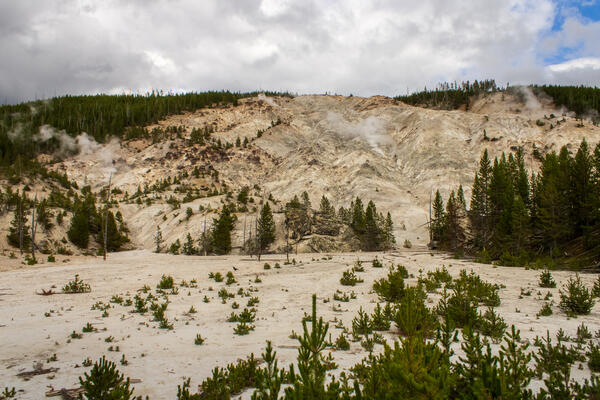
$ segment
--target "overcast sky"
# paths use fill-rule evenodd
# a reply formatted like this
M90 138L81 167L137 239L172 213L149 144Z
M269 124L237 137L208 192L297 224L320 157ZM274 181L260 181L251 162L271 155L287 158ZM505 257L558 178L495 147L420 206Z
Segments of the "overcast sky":
M299 93L333 93L369 96L374 94L393 95L433 86L438 82L494 78L499 83L552 83L600 85L600 0L417 0L121 0L0 0L0 103L10 103L65 94L144 92L154 89L180 91L227 89L238 91L277 90Z

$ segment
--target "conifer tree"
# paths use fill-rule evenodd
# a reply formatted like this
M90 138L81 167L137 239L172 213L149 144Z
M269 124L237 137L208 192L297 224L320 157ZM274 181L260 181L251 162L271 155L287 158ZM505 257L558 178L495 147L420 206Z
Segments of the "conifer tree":
M260 255L263 251L267 249L269 245L275 241L275 225L271 209L267 201L261 209L260 217L258 221L257 229L257 236L259 251L259 261L260 259Z
M36 209L36 221L43 227L44 231L49 232L52 228L54 226L51 220L53 216L52 212L48 210L47 200L43 200L38 202Z
M384 249L388 250L393 248L396 242L393 230L394 231L392 218L390 212L388 212L384 224L383 232L384 242Z
M439 190L437 190L433 204L433 213L431 223L431 237L433 241L438 241L442 240L445 217L444 204Z
M365 220L365 213L362 201L358 196L352 204L351 211L352 213L351 226L355 233L360 236L364 233L366 229Z
M337 222L336 214L335 209L327 197L324 194L321 199L319 211L317 215L316 222L316 226L315 226L317 233L325 235L329 235L336 236L339 232L339 226Z
M156 253L160 253L162 249L163 242L164 242L162 234L162 232L159 225L157 225L156 228L156 232L154 236L155 250Z
M587 143L584 138L581 144L572 163L571 177L572 187L572 212L572 223L574 227L573 235L578 236L584 235L584 242L587 246L591 228L593 208L595 200L595 195L593 185L593 159L589 152Z
M114 214L108 210L106 223L107 231L106 240L107 238L106 247L108 251L118 251L125 243L129 242L129 238L128 238L118 229ZM104 225L102 225L97 237L97 241L100 245L104 243Z
M226 205L224 205L218 219L213 220L212 241L212 250L218 255L227 254L231 251L231 231L233 230L235 223L235 216L231 214L230 208Z
M71 242L80 248L84 249L88 247L90 230L89 225L88 216L84 208L80 206L75 209L72 217L70 226L67 232L67 236Z
M377 212L375 204L370 200L366 208L365 217L365 226L363 238L363 242L364 250L369 251L373 251L378 250L382 241L382 237L381 232L377 223Z
M462 208L464 210L466 210L466 200L464 194L464 190L462 184L459 187L456 198L458 206Z
M307 202L308 196L306 196L305 201L301 203L296 194L285 206L285 216L287 223L287 227L291 232L291 238L296 239L296 246L301 239L306 235L310 233L311 226L310 215L311 210L306 208L307 205L310 206L310 201Z
M191 234L188 232L186 236L186 239L183 245L183 253L186 255L192 255L196 254L197 251L194 245L194 241L192 238Z
M29 246L31 239L29 232L29 227L27 223L27 218L25 213L23 210L25 206L21 203L24 201L19 200L20 204L15 210L13 219L9 228L9 232L7 236L8 244L15 247L19 247L22 252L26 250Z
M488 246L490 237L490 230L489 219L490 213L489 206L490 202L489 193L489 186L491 175L491 164L489 158L487 148L481 157L478 171L475 175L472 191L470 206L470 216L474 239L475 246L479 248L483 248Z
M530 226L530 221L526 206L520 195L516 193L512 208L511 223L511 229L512 251L515 256L521 255L519 254L528 247L531 233Z
M461 206L456 198L455 192L452 191L447 202L443 228L443 241L448 245L451 250L456 250L462 244L464 236L463 230L460 224L460 214Z

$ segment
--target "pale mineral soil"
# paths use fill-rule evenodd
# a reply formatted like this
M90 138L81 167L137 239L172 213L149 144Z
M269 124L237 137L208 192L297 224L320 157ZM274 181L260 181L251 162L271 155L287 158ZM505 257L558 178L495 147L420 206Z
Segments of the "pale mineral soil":
M266 255L260 262L247 256L231 256L215 257L158 255L146 250L110 254L108 259L71 256L69 261L25 267L16 260L0 257L0 387L17 387L21 399L41 399L51 384L55 389L78 387L78 377L90 369L80 366L85 359L97 360L103 355L116 362L120 370L130 377L143 380L135 385L135 394L157 399L175 398L178 384L190 376L193 389L217 366L223 366L253 353L257 356L263 351L267 340L271 340L282 365L295 361L297 354L297 341L289 338L292 331L302 333L301 320L305 312L310 313L311 295L316 292L318 312L329 323L332 341L341 333L332 322L337 317L348 329L360 306L370 313L376 305L377 297L371 290L373 281L385 276L391 263L404 265L415 277L407 280L407 284L415 284L420 270L426 271L445 266L455 278L462 269L472 270L484 280L506 285L500 292L502 303L497 309L509 325L515 323L525 341L544 335L547 329L553 337L560 327L572 337L582 322L593 331L600 329L600 306L596 304L590 315L570 319L558 309L559 289L573 273L565 271L552 272L559 286L555 289L537 288L539 271L479 264L464 260L455 260L442 253L431 253L423 248L389 253L313 254L289 255L297 260L297 265L284 265L285 255ZM113 294L131 298L146 284L154 289L163 274L172 275L177 283L197 279L198 288L179 287L179 295L170 295L166 318L174 324L174 330L160 330L150 313L142 315L129 312L134 308L113 304L103 319L102 311L90 309L98 300L108 304ZM257 289L250 295L258 297L256 329L247 336L233 335L234 324L225 321L232 311L242 311L249 298L238 296L223 304L216 293L223 287L236 294L239 289ZM35 295L42 289L49 289L55 284L57 293L77 273L93 290L85 294ZM351 343L351 351L333 351L338 373L360 361L367 354L358 343ZM344 270L351 268L357 258L364 262L365 272L357 274L365 280L354 287L341 286L339 280ZM28 382L16 376L20 371L31 370L34 362L43 362L44 366L60 368L55 374L34 376ZM208 273L234 271L238 283L229 286L209 280ZM549 317L535 318L549 290L553 295L555 313ZM337 289L347 293L354 291L358 298L345 304L332 300ZM83 333L83 338L69 340L72 331L80 332L89 321L99 332ZM586 364L580 371L578 362L573 368L572 376L579 381L590 377ZM598 275L581 274L582 280L590 289ZM385 268L372 268L370 261L376 256L383 261ZM532 295L519 300L521 288L532 288ZM202 346L195 346L194 339L199 332L206 340ZM393 329L383 335L390 343L396 336ZM118 364L123 354L130 363L125 366ZM108 352L108 346L119 346L120 352ZM234 300L240 304L240 310L231 310ZM430 295L430 305L434 306L438 296ZM196 314L186 314L191 305L197 310ZM45 361L54 354L58 358L54 363ZM104 341L109 335L114 337L112 344ZM271 265L270 271L263 268L266 261ZM210 303L203 303L204 295L210 299ZM262 283L254 283L256 276L260 277ZM381 351L382 345L376 345L375 352ZM249 391L241 396L249 398ZM280 269L273 268L278 261Z

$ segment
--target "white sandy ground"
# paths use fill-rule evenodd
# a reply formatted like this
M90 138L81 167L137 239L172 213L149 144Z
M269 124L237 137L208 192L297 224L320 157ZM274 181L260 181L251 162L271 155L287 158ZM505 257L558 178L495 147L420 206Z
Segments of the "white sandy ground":
M291 255L300 263L296 266L282 265L286 255L268 255L260 262L245 256L214 257L157 255L145 250L111 254L105 263L101 258L72 257L68 262L24 267L5 257L0 258L0 315L0 388L16 386L21 399L41 399L50 384L56 389L78 387L78 377L90 368L75 367L88 357L95 361L104 354L117 363L120 370L130 377L143 380L133 385L136 395L147 395L152 399L175 398L178 384L186 377L191 377L193 389L217 366L222 366L253 353L259 357L268 339L272 341L282 367L296 360L297 341L289 338L291 331L302 332L301 319L305 312L310 313L311 293L318 294L318 313L326 320L341 319L348 329L360 306L372 313L377 297L371 290L373 281L386 275L390 262L404 264L415 277L407 281L414 285L420 269L427 271L446 265L453 276L457 276L461 269L473 270L485 280L506 285L500 292L502 303L497 309L509 324L515 324L521 331L522 338L532 340L536 335L543 336L548 329L553 337L560 327L573 337L582 321L594 332L600 329L600 306L596 305L590 315L571 320L554 305L554 316L535 318L543 303L542 297L550 290L556 305L559 299L559 288L574 273L563 271L553 272L558 289L537 289L539 271L493 266L452 259L446 255L422 249L377 255L386 267L377 269L365 262L365 273L358 273L365 281L352 288L341 286L339 280L343 271L351 267L356 259L371 261L375 253L332 254L332 260L322 260L323 254ZM166 313L175 330L159 330L150 313L143 315L129 313L133 308L114 304L106 318L101 317L102 311L89 309L98 301L108 302L113 294L132 298L141 287L148 284L154 291L162 274L172 275L177 283L198 279L198 289L179 288L179 295L172 296ZM226 285L208 279L208 272L221 272L224 276L234 266L240 269L234 273L239 283L227 288L230 292L256 287L258 298L256 329L247 336L233 335L234 324L225 322L236 300L243 309L248 299L239 296L223 305L216 292ZM93 287L91 293L41 296L34 294L55 284L57 291L76 274ZM351 343L351 351L334 351L333 355L340 368L334 374L352 366L367 354L358 343ZM15 376L18 372L31 369L36 361L61 369L55 374L34 376L29 382ZM100 330L66 343L72 330L79 332L88 321ZM356 291L357 299L344 303L332 301L336 288L345 292ZM581 371L577 362L571 376L580 381L590 376L586 364ZM582 274L582 279L590 289L597 275ZM281 269L263 270L264 262L281 263ZM533 288L532 296L519 300L521 288ZM207 339L201 347L193 344L197 332ZM333 341L341 331L330 323ZM384 335L390 343L396 336L393 329ZM129 362L126 367L118 364L123 353ZM191 316L186 314L192 304L199 312ZM119 347L121 352L107 352L110 345ZM54 354L59 358L56 362L45 363ZM116 338L112 344L104 341L108 335ZM263 283L253 283L258 274ZM334 306L341 306L342 312L333 311ZM438 296L432 295L431 300L433 306ZM207 295L211 303L201 301ZM381 351L382 346L376 345L375 352ZM241 396L248 399L250 390Z

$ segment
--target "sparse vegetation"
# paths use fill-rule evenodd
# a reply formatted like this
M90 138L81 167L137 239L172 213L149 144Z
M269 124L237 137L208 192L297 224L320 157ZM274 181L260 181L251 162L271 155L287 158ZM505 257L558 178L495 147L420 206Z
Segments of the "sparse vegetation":
M91 291L91 289L90 285L79 279L79 275L77 274L76 274L73 280L68 282L62 289L64 293L86 293Z
M568 314L581 315L589 314L594 304L593 298L589 290L583 284L578 274L573 278L572 276L565 284L560 292L560 308Z

